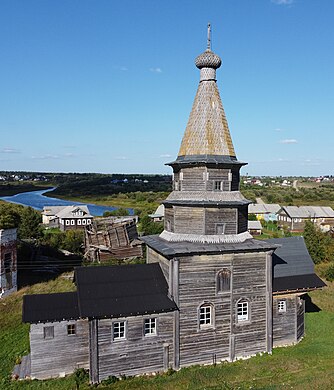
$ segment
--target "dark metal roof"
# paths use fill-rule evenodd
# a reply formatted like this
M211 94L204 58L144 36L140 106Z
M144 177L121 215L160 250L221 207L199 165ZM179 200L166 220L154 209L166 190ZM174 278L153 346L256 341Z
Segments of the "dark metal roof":
M267 240L268 243L272 243L280 246L273 254L273 292L297 291L304 290L310 290L323 287L325 284L315 273L314 268L314 264L305 244L304 238L300 236L296 237L280 238Z
M315 274L313 273L311 274L290 276L284 277L274 278L273 283L273 293L278 292L282 293L284 292L307 291L323 287L327 285Z
M312 274L314 273L314 264L305 244L304 238L300 236L295 237L271 239L265 241L281 246L273 253L273 260L274 276L275 278L299 275Z
M264 241L252 239L247 240L241 243L225 243L217 244L186 242L168 242L156 235L144 236L139 238L149 246L167 258L171 258L177 256L189 256L195 254L212 254L246 252L267 251L276 249L278 245Z
M247 165L247 163L236 160L238 159L234 156L220 155L186 155L184 156L178 156L176 160L165 164L172 166L177 165L184 166L182 165L205 164L220 164L237 165L241 166L243 165Z
M23 322L33 323L42 322L60 321L64 320L77 319L80 317L79 313L77 292L68 292L64 293L45 294L27 295L23 296Z
M150 313L158 313L172 311L177 309L176 304L168 296L168 286L158 263L146 264L120 266L82 267L76 268L76 282L78 289L78 293L80 313L82 317L114 317L129 316Z
M207 206L210 207L221 207L219 208L234 206L239 206L248 205L252 202L251 201L244 199L245 200L235 201L231 200L231 201L208 201L186 200L169 200L167 199L162 202L162 204L177 205L187 205L197 207Z

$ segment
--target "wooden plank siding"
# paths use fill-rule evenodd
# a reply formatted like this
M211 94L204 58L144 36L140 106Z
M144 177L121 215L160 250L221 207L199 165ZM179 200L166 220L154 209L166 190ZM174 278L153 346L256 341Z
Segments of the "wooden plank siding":
M285 296L273 297L273 347L291 345L297 342L296 332L297 333L296 326L297 328L297 303L300 299L294 295L286 295ZM282 300L286 302L286 312L278 312L278 302ZM302 314L304 320L304 310Z
M191 234L204 234L204 208L200 207L188 207L174 206L174 232L178 233L185 234L189 233L191 225Z
M245 253L232 255L205 255L180 258L179 290L180 328L180 367L196 364L213 363L214 360L231 360L230 341L233 335L234 349L232 360L236 357L247 356L260 352L266 351L266 253L249 254ZM200 305L206 302L212 304L214 308L214 324L212 328L200 329L198 321L198 312ZM225 293L217 293L216 284L217 273L226 266L232 271L232 287L230 291ZM237 303L242 297L250 301L250 322L237 324L236 311Z
M216 225L220 223L225 223L225 234L237 234L237 209L229 208L209 208L205 210L205 234L210 235L217 234L216 229Z
M159 254L149 247L147 247L147 263L159 263L167 283L169 283L169 277L170 261L161 255Z
M75 321L66 321L31 324L30 333L31 359L31 378L43 379L60 376L71 373L77 368L89 369L89 345L88 324L88 320L79 320ZM44 339L44 327L54 327L54 338ZM76 324L76 335L67 335L67 325Z
M206 168L202 166L203 167L199 167L183 168L181 171L183 178L180 182L180 190L183 191L183 190L188 191L205 191L206 189Z
M173 364L173 319L174 313L164 313L160 314L113 319L102 319L98 321L99 379L100 381L111 375L117 376L126 375L135 375L163 371ZM113 321L126 321L126 339L117 340L113 340L112 335L112 325ZM157 336L144 336L144 322L145 318L157 318ZM168 346L168 360L167 362L166 348Z
M238 234L244 232L248 230L248 206L238 207L238 230L237 232Z

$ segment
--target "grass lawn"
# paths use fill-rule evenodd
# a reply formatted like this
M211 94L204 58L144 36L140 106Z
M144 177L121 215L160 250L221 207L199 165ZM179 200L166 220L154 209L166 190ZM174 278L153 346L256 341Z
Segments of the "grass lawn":
M306 336L297 346L282 348L275 348L272 355L257 356L247 360L220 364L216 366L197 366L184 369L170 375L165 374L154 377L145 377L129 378L110 385L99 385L98 389L133 390L150 390L231 389L332 389L334 381L334 283L328 283L328 287L321 291L317 291L310 294L314 303L320 307L323 311L306 314ZM17 293L0 301L0 389L44 389L65 390L76 389L74 375L65 378L45 381L31 381L11 382L9 378L12 369L17 359L28 352L28 334L29 326L21 323L21 313L22 297L24 293L41 293L67 291L73 289L72 282L60 277L53 281L39 284L21 290ZM79 389L93 389L87 384L82 384Z

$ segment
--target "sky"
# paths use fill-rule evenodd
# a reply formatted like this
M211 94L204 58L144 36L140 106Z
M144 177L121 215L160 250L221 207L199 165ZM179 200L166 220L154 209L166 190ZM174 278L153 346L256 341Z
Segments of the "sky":
M334 152L334 58L333 0L47 0L0 0L0 170L15 170L49 172L153 173L171 174L171 168L163 164L176 158L199 82L199 72L193 60L206 49L207 22L212 25L212 50L222 58L223 64L217 72L217 81L238 159L249 163L241 173L252 175L290 175L313 176L333 174Z

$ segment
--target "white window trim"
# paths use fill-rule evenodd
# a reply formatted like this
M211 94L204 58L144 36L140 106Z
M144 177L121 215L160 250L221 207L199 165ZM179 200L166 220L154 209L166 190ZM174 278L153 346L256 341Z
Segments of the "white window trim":
M155 317L151 318L148 318L144 319L144 335L145 337L149 337L156 336L157 334L157 318Z
M113 341L117 341L124 340L126 339L127 329L127 325L126 321L116 321L112 323L112 337ZM123 334L122 336L120 330L122 326L124 327ZM119 335L115 336L116 332ZM119 329L116 330L115 327Z
M250 303L248 299L243 298L239 300L236 305L236 315L237 323L240 324L245 323L249 323L250 321ZM239 314L240 310L242 312Z
M70 225L70 221L69 220L65 220L65 225L69 226Z
M278 313L284 313L288 310L285 309L287 309L286 304L286 300L279 300L277 303L277 309Z
M209 329L214 327L214 308L213 304L208 302L203 302L198 308L198 329L201 330ZM204 316L204 320L209 322L203 323L203 314ZM202 320L201 318L202 315Z

